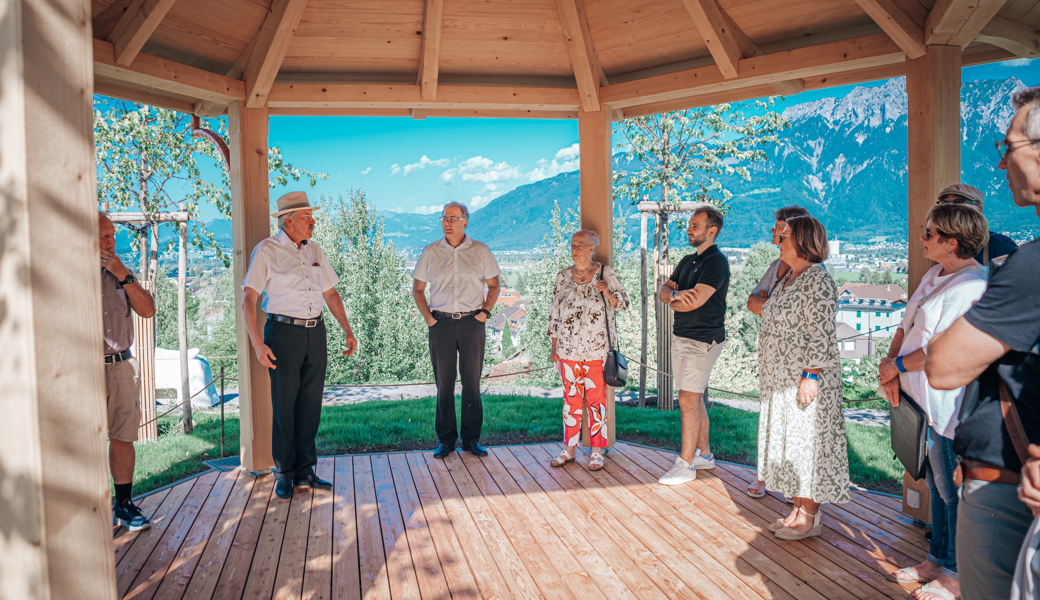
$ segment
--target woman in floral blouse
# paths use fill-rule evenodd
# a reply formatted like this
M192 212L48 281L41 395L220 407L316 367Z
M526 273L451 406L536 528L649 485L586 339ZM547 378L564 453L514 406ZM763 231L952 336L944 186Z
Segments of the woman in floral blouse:
M590 471L603 468L603 454L596 449L607 447L608 431L603 364L609 350L609 339L616 339L614 311L628 309L629 301L613 268L592 260L599 243L598 234L589 230L581 230L571 237L571 254L574 265L558 272L553 293L547 331L552 341L551 359L560 371L564 381L563 413L565 448L558 457L549 463L556 468L574 460L581 435L583 403L588 405L592 452L589 465Z

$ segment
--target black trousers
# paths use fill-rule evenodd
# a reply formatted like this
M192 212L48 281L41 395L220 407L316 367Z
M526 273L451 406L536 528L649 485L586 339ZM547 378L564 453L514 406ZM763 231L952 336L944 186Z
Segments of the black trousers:
M264 340L275 356L275 369L269 369L273 407L272 452L278 478L304 477L312 473L317 461L315 438L319 426L324 382L328 360L326 329L323 321L312 328L268 320L264 332Z
M437 389L437 399L435 429L440 442L454 447L460 432L456 425L455 396L456 368L461 376L462 394L461 421L461 437L464 444L479 441L483 419L483 413L480 392L480 380L484 359L486 332L485 324L471 315L457 320L449 318L439 319L429 330L430 351Z

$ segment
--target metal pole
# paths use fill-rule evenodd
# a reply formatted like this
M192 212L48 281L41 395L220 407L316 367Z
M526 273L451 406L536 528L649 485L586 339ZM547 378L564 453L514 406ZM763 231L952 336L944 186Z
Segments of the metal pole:
M646 391L646 379L647 373L646 368L648 349L648 304L647 263L648 258L647 245L647 233L646 229L648 218L646 212L641 212L640 244L641 276L641 321L642 325L641 342L641 352L639 376L639 388L638 407L645 407Z
M178 272L178 330L181 378L181 390L183 423L184 433L191 433L193 429L189 384L186 312L186 282L187 272L186 257L187 229L186 222L182 221L179 225L180 235L179 243ZM185 204L178 204L179 210L185 211Z
M225 399L225 366L222 364L220 372L220 392L221 406L220 410L221 420L221 458L225 457L225 409L224 405Z

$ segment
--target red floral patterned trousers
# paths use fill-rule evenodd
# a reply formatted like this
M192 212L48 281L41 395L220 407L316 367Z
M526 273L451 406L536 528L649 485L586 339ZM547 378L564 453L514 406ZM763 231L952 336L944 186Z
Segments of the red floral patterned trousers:
M564 425L564 439L567 446L578 446L581 441L581 428L583 404L588 405L591 447L604 448L608 445L608 427L605 400L606 386L603 379L603 360L585 362L560 359L560 369L564 385L563 421Z

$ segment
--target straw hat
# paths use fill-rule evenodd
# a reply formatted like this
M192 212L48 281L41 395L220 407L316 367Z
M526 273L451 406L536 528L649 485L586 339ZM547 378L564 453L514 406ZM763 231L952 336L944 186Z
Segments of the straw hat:
M306 193L301 191L287 193L280 197L277 202L277 211L271 214L271 218L276 218L288 213L300 210L321 210L320 206L311 206Z

